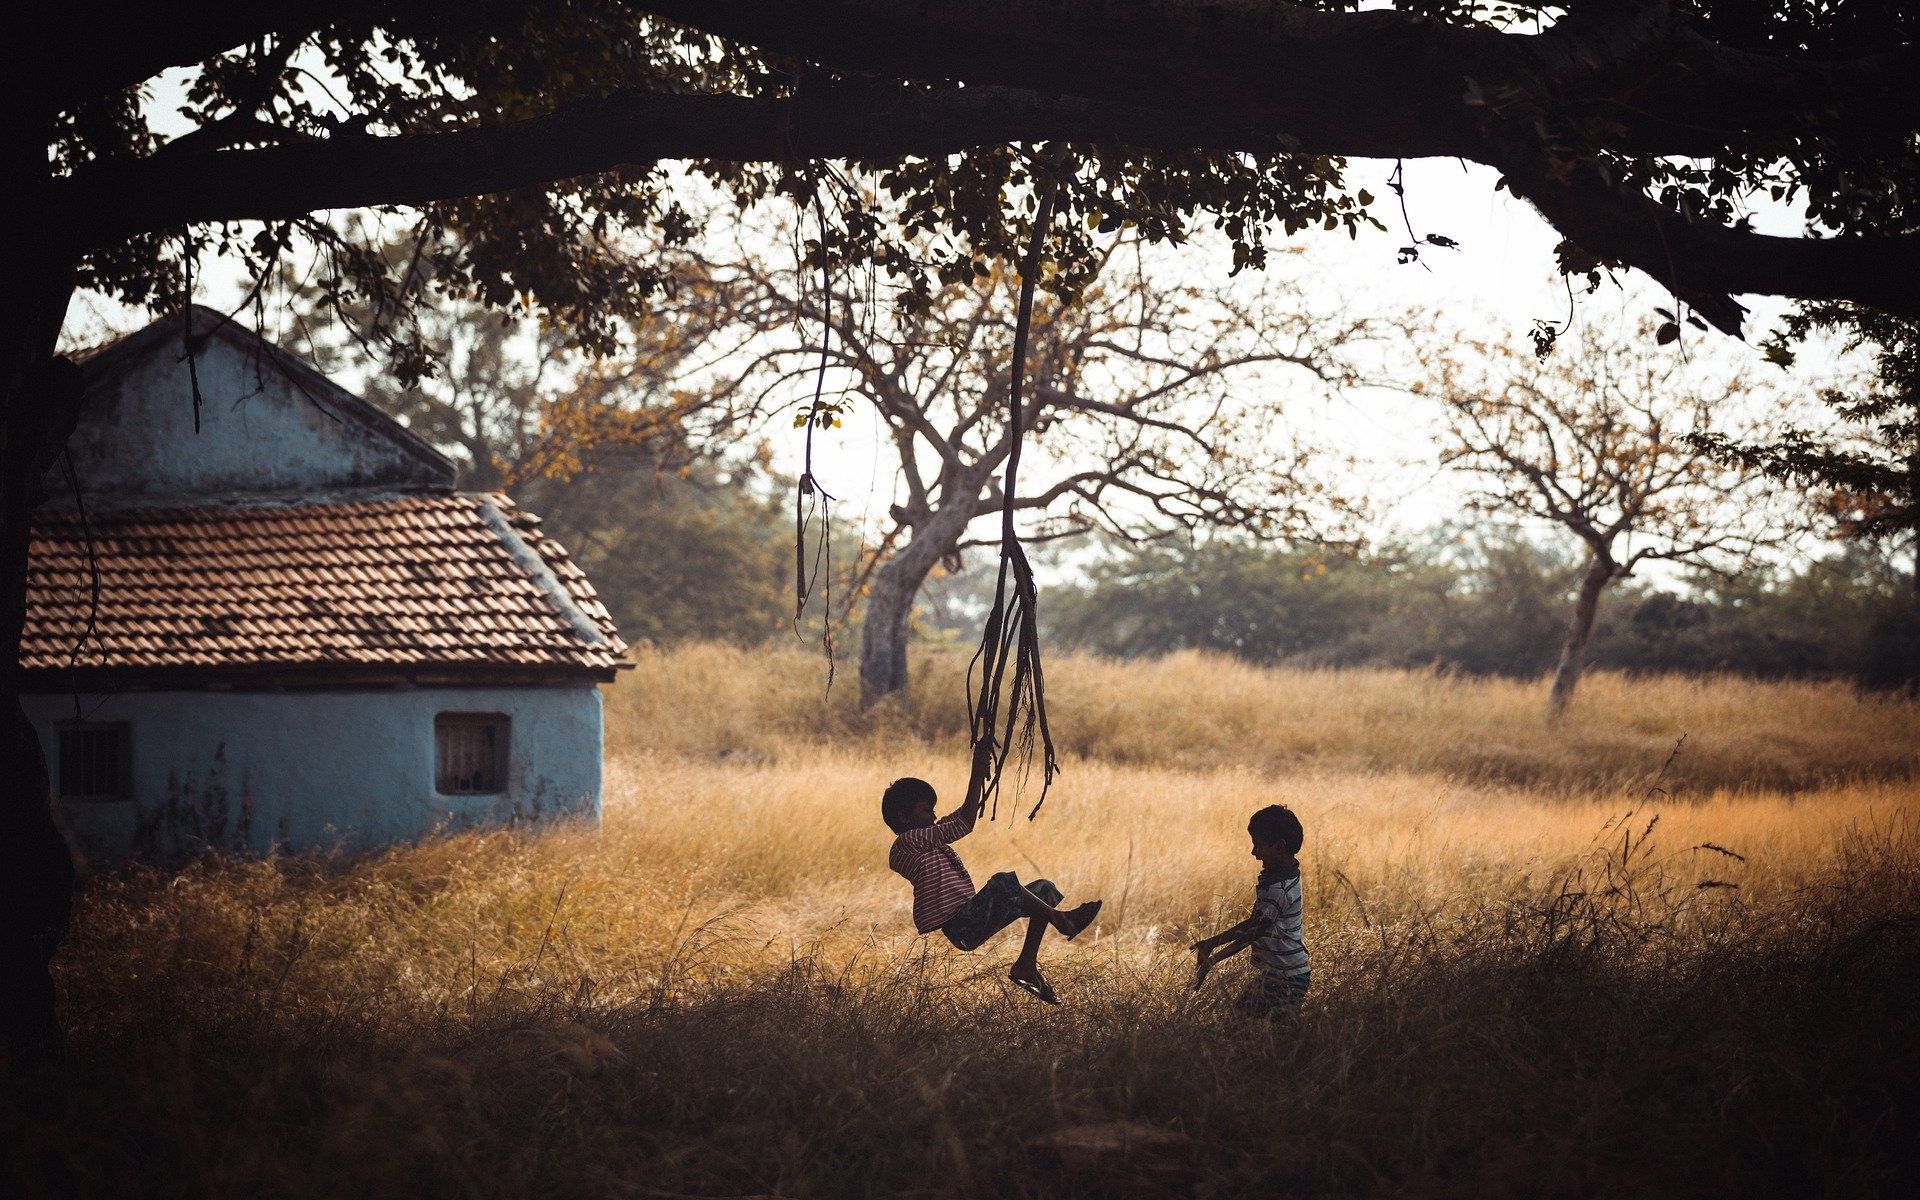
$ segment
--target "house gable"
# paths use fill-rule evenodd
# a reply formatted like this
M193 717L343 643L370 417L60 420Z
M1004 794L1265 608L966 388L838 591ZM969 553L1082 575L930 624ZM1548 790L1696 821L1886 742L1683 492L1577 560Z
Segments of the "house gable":
M190 339L178 319L168 319L81 357L87 390L68 452L85 495L118 504L237 495L284 495L363 489L398 491L451 489L455 480L453 463L368 402L338 386L304 361L210 309L193 308ZM56 502L71 490L58 467L47 485ZM196 431L193 395L196 377L201 400Z

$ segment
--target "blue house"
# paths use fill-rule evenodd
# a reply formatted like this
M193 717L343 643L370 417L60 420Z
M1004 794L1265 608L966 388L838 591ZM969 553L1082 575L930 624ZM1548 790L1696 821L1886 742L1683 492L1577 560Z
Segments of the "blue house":
M394 420L290 354L209 310L194 310L189 338L181 320L168 320L81 356L87 393L69 453L79 489L58 469L34 523L23 661L29 712L44 742L62 812L82 851L97 858L233 850L366 848L448 829L572 816L598 820L601 800L601 687L624 666L624 643L586 578L532 516L503 495L455 491L453 464ZM189 358L202 400L196 415Z

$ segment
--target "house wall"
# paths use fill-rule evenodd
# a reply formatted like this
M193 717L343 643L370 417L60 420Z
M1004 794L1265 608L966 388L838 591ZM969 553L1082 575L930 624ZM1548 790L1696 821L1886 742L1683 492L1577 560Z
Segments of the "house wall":
M130 722L133 797L124 801L63 801L65 818L82 851L95 860L172 856L210 846L258 854L273 849L364 849L462 828L576 817L599 821L601 805L602 710L597 687L453 688L343 692L137 692L79 697L86 720ZM447 711L503 713L510 717L508 790L498 796L445 796L435 792L435 715ZM58 723L75 715L71 694L24 696L59 787Z
M89 385L78 426L67 447L85 494L115 502L234 493L320 492L347 488L443 486L453 483L452 466L367 402L344 391L291 356L225 326L202 343L194 359L202 400L196 432L192 381L179 338L142 333L113 373ZM63 501L70 487L58 468L49 478L49 494Z

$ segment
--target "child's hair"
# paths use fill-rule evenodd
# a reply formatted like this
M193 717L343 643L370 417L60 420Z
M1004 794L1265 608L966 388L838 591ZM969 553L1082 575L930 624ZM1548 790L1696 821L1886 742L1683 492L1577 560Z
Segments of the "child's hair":
M1303 845L1304 835L1302 824L1290 808L1278 804L1265 807L1255 812L1248 821L1248 832L1256 842L1280 844L1289 854L1297 854Z
M910 811L923 804L936 802L936 793L932 786L924 780L914 777L904 777L894 781L884 792L882 802L882 816L888 827L897 833L905 831L904 822Z

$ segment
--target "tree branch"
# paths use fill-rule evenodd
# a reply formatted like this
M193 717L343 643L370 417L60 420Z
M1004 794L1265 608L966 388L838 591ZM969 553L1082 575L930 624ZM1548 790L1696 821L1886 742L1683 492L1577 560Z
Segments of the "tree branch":
M1174 433L1190 440L1202 449L1211 452L1213 445L1189 424L1152 416L1135 408L1136 401L1117 403L1096 400L1050 386L1043 385L1034 387L1034 396L1048 407L1103 414L1131 423ZM1155 393L1174 390L1170 388L1155 389Z
M1920 98L1908 84L1920 60L1911 46L1838 63L1757 53L1715 44L1667 4L1583 5L1542 35L1451 24L1402 10L1339 12L1275 0L1060 0L978 0L962 5L911 4L890 0L638 0L639 7L735 40L849 71L1028 88L1178 112L1228 110L1247 124L1285 132L1306 152L1389 158L1428 155L1478 157L1486 98L1547 102L1576 116L1605 116L1633 153L1705 156L1765 133L1800 127L1809 111L1830 112L1833 128L1904 132L1920 121ZM1398 150L1416 130L1427 149L1406 156Z
M216 221L289 219L322 209L417 205L682 159L766 161L941 155L976 145L1033 139L1122 140L1272 151L1277 139L1222 125L1208 132L1157 113L991 88L934 91L892 84L828 83L805 87L789 100L629 91L514 123L447 132L391 136L340 134L314 143L104 162L47 185L47 208L78 250L100 248L142 233Z
M1722 331L1740 337L1746 308L1731 297L1743 293L1777 294L1803 299L1846 299L1899 315L1920 316L1920 292L1911 281L1920 275L1920 236L1855 236L1823 239L1782 237L1742 231L1709 220L1691 220L1645 196L1604 184L1591 164L1571 165L1559 173L1530 151L1502 165L1511 191L1532 203L1553 226L1588 253L1641 270L1664 285Z

